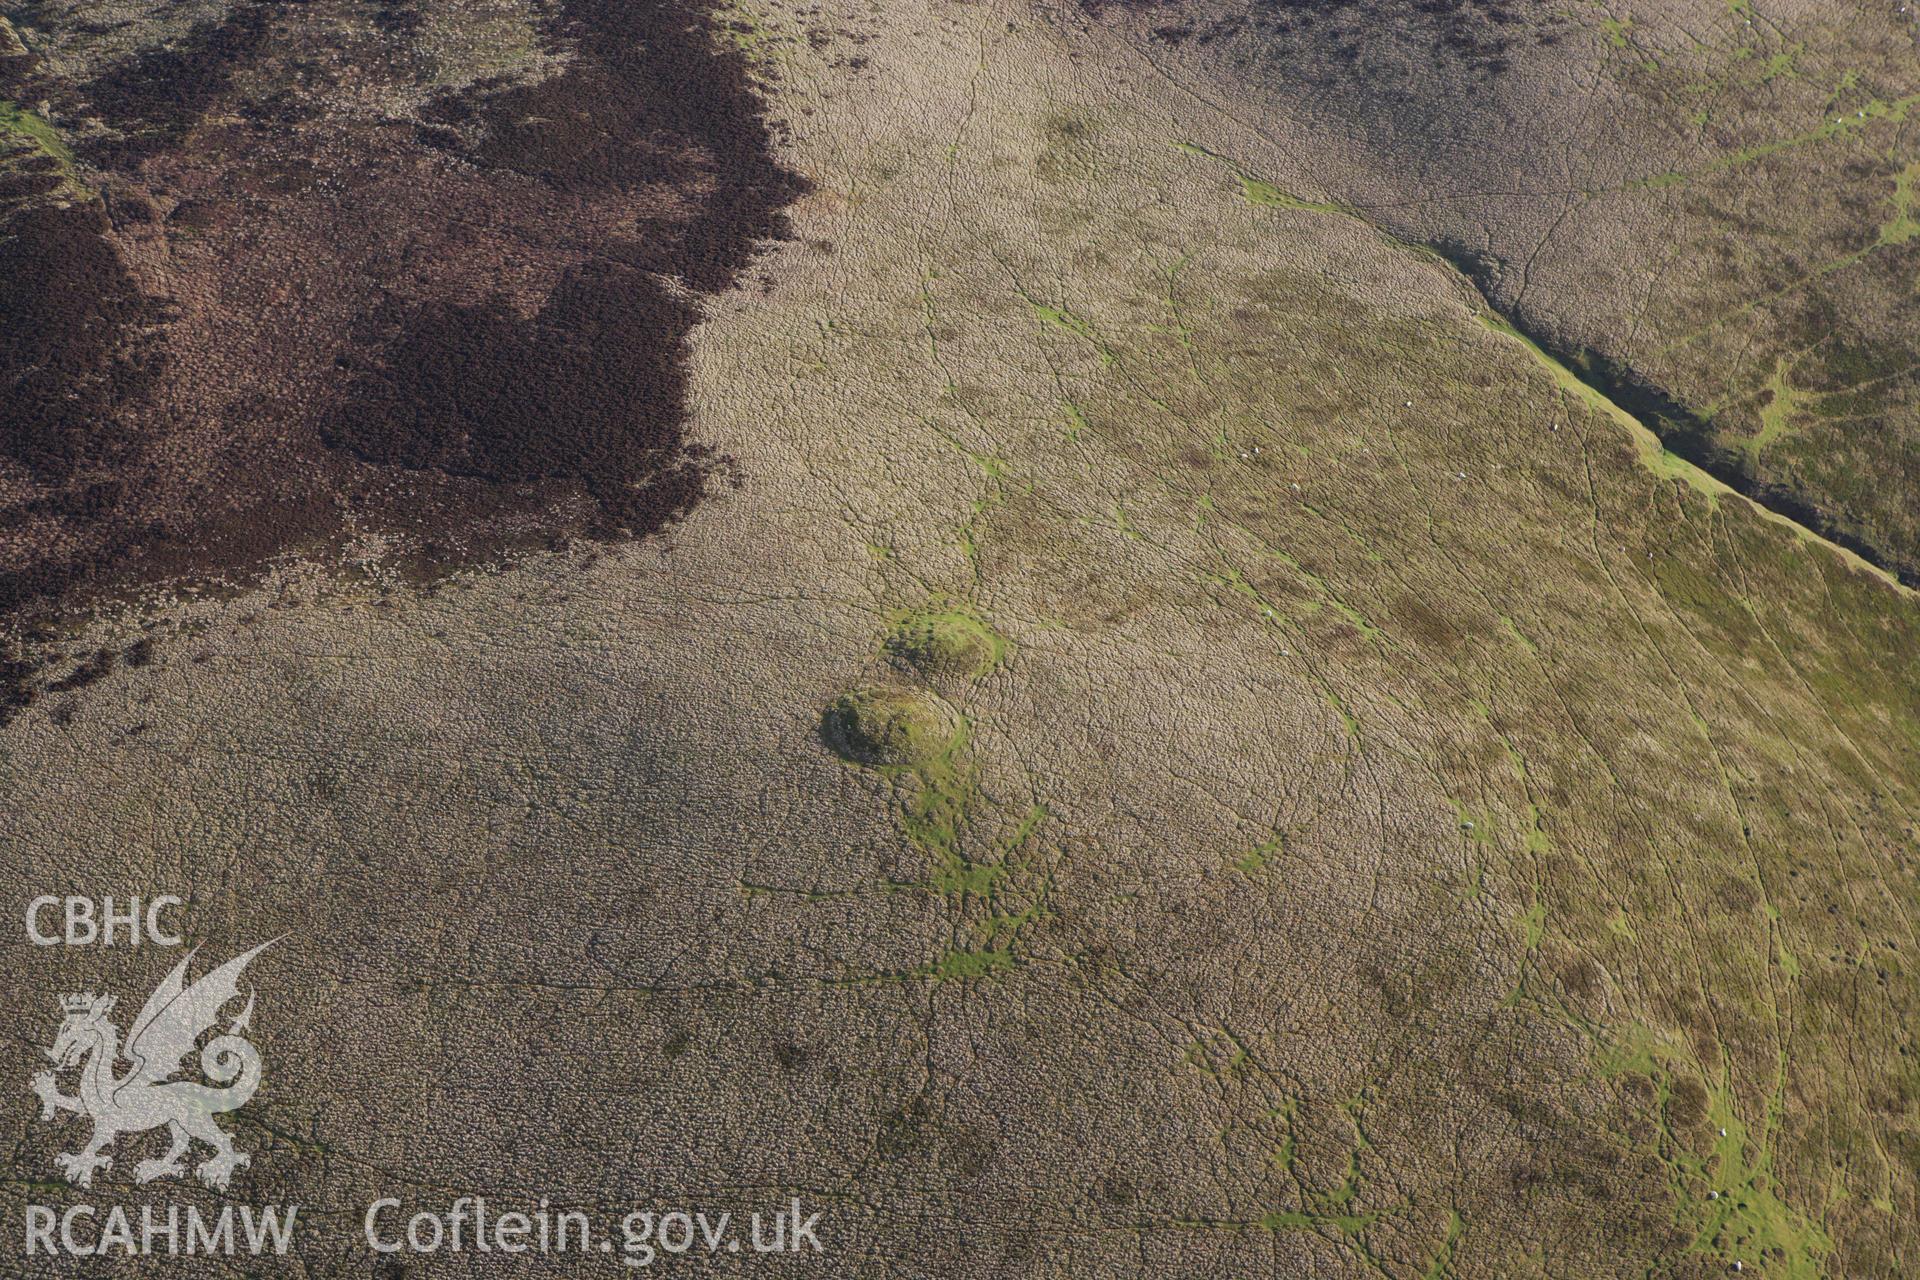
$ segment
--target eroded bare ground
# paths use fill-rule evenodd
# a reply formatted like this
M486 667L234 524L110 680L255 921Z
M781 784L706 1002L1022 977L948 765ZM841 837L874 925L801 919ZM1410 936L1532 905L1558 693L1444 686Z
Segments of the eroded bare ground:
M1913 959L1920 691L1914 595L1688 467L1507 328L1456 270L1332 181L1303 181L1331 146L1201 58L1231 40L1137 34L1184 18L1060 6L743 7L704 29L761 86L784 135L765 172L796 175L787 237L733 290L683 257L621 256L638 201L699 200L622 177L626 147L567 141L520 169L488 159L591 54L590 39L544 40L442 119L398 96L319 94L331 115L263 130L336 129L377 157L380 112L421 114L407 174L290 209L419 237L424 285L315 403L313 458L420 493L497 483L440 415L469 388L469 368L434 365L434 333L481 334L521 368L591 260L642 295L694 301L653 269L711 293L688 347L638 347L685 380L673 441L737 472L657 538L590 542L410 587L377 557L293 559L247 590L114 612L73 633L0 743L4 859L20 885L191 888L190 928L217 950L290 930L258 970L269 1085L236 1120L254 1159L235 1195L312 1206L296 1274L366 1275L359 1211L375 1193L753 1208L799 1193L827 1208L816 1274L1359 1277L1904 1276L1919 1248ZM131 279L186 254L156 339L236 370L259 323L326 329L342 296L321 273L228 331L218 281L271 276L252 237L299 235L252 204L111 237ZM17 1074L30 1073L55 991L152 983L152 958L128 951L50 956L7 932ZM152 160L180 192L241 183L240 125L206 123ZM43 1197L57 1135L20 1096L8 1206ZM324 69L359 27L312 6L269 27ZM59 673L139 639L139 656L65 690ZM61 47L87 77L120 53L105 34ZM170 353L155 376L178 397L217 389ZM402 24L425 51L467 28L424 12ZM591 528L513 490L542 532ZM488 1274L481 1260L440 1256L418 1275ZM423 401L373 371L427 367ZM533 411L504 383L470 412ZM1611 49L1613 28L1572 25L1558 39ZM577 1274L575 1261L525 1259L524 1274ZM569 511L600 497L572 472ZM601 386L596 363L552 375Z

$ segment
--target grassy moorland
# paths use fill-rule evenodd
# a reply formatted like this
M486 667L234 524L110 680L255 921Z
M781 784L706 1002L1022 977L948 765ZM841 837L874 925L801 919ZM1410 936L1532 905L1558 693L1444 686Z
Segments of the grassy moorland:
M359 1266L354 1206L377 1185L740 1209L798 1194L827 1207L820 1274L1374 1277L1899 1277L1920 1251L1915 858L1920 819L1920 602L1887 572L1687 459L1508 283L1363 184L1351 133L1336 147L1233 74L1252 27L1209 33L1153 6L837 5L801 11L748 0L712 29L774 121L787 236L711 295L662 374L684 379L684 443L714 468L703 498L643 539L555 518L582 540L421 582L400 524L208 596L161 595L51 635L39 699L0 736L1 861L18 873L193 885L195 926L223 939L292 933L260 978L274 1076L255 1106L247 1194L316 1204L311 1270ZM441 124L483 159L494 127L527 147L486 198L583 237L625 235L632 206L596 203L602 154L546 133L540 113L472 113ZM379 402L422 434L371 463L411 478L476 456L443 409ZM1471 24L1435 33L1479 77L1531 74ZM517 333L559 281L501 267L498 326ZM1586 53L1636 48L1653 17L1595 14ZM1792 369L1762 457L1794 438L1813 385ZM57 1141L21 1119L17 1200ZM606 340L592 308L538 336ZM1613 185L1690 168L1652 152ZM98 972L131 988L146 958L117 953ZM193 235L278 227L260 210ZM1487 181L1475 208L1533 206ZM45 1020L37 986L8 1007ZM141 662L98 662L141 636Z

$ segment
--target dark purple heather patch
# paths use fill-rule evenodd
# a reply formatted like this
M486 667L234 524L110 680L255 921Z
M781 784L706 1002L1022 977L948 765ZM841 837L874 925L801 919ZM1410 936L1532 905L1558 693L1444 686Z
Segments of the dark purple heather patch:
M87 84L61 83L34 57L10 59L0 98L49 103L43 114L71 130L79 180L102 195L57 208L59 175L39 160L0 173L0 632L27 639L78 606L152 582L243 578L286 551L335 543L348 522L401 535L412 568L430 575L524 546L655 533L698 503L714 458L686 440L686 342L705 296L731 286L765 242L788 234L784 209L807 185L777 162L761 100L706 4L569 0L550 35L570 50L565 70L547 81L442 99L418 125L341 120L322 108L338 55L369 60L367 75L407 74L418 9L403 0L376 6L383 41L336 49L300 4L243 3L179 41L113 65ZM0 721L50 687L16 644L0 664ZM57 11L24 5L16 20L28 45Z
M591 532L653 532L688 508L700 495L702 479L696 456L680 438L686 378L681 363L683 338L695 319L691 306L672 297L650 276L629 267L602 263L583 269L562 282L536 317L522 321L497 303L465 306L436 302L417 307L382 351L379 364L355 380L352 392L322 432L325 444L381 466L428 470L505 485L573 480L594 500L603 518Z
M1206 43L1252 28L1265 38L1284 42L1288 36L1325 25L1319 36L1334 71L1361 64L1368 43L1379 43L1383 37L1421 47L1436 55L1448 57L1487 76L1506 71L1514 24L1521 22L1520 11L1539 0L1246 0L1239 4L1195 4L1185 0L1079 0L1081 10L1096 18L1115 13L1134 13L1153 19L1148 35L1164 44Z

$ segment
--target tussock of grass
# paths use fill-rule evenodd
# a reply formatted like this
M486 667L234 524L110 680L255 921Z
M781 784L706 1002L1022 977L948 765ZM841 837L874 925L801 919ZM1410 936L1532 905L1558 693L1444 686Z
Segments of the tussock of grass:
M924 692L881 686L868 686L843 694L828 708L823 718L822 735L840 755L858 764L880 767L924 767L951 750L959 731L958 716L938 698Z
M884 642L889 653L925 674L978 676L999 665L1005 658L1009 643L973 610L964 606L953 608L926 608L899 616Z

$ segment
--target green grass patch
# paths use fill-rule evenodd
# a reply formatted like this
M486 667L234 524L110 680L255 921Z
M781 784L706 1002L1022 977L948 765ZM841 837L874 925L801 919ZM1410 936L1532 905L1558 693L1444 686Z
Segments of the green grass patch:
M1284 853L1286 848L1286 837L1284 833L1278 833L1268 840L1258 844L1236 859L1232 865L1241 872L1251 874L1261 870L1269 865L1276 855Z
M937 981L966 980L980 980L1014 968L1015 961L1010 949L971 951L953 951L923 969L918 976Z
M1750 461L1757 462L1765 448L1789 433L1793 417L1808 406L1816 397L1795 389L1787 379L1787 359L1783 357L1776 360L1774 370L1764 390L1765 401L1759 411L1761 428L1746 444L1745 450Z
M886 652L927 674L979 677L1005 661L1010 643L970 606L960 605L951 607L928 607L895 615L885 641Z
M1537 949L1543 940L1547 921L1547 911L1544 903L1536 901L1520 918L1525 948L1530 951Z
M1914 216L1915 183L1920 180L1920 160L1910 164L1896 176L1892 202L1894 207L1891 216L1879 229L1878 244L1891 246L1903 245L1920 236L1920 220Z
M77 158L53 127L45 120L11 101L0 101L0 135L25 140L60 162L63 168L70 170Z
M1444 1280L1451 1266L1454 1250L1463 1230L1464 1222L1456 1209L1449 1212L1449 1221L1445 1236L1430 1263L1423 1273L1423 1280Z
M77 176L75 155L56 129L46 120L12 101L0 101L0 172L12 177L32 175L43 180L29 183L46 196L74 201L91 200L96 193Z
M858 764L882 768L923 767L952 752L964 733L958 714L938 698L924 691L869 685L843 694L824 712L822 734L841 756Z
M1296 1211L1274 1211L1263 1216L1259 1221L1261 1227L1270 1231L1316 1230L1330 1228L1349 1236L1358 1236L1382 1216L1376 1211L1354 1214L1325 1214Z
M1212 160L1224 165L1241 185L1242 194L1247 202L1257 207L1276 208L1343 216L1364 220L1363 215L1351 207L1333 202L1307 200L1287 192L1270 183L1247 172L1229 158L1193 143L1181 142L1174 146L1183 153Z
M1730 1270L1737 1261L1744 1272L1784 1280L1821 1280L1834 1243L1821 1226L1782 1200L1771 1167L1772 1155L1766 1133L1751 1134L1725 1085L1695 1082L1685 1070L1690 1057L1682 1042L1638 1025L1617 1029L1596 1055L1596 1067L1603 1076L1644 1075L1653 1082L1660 1112L1659 1155L1667 1167L1675 1223L1689 1238L1681 1253L1712 1258L1716 1266ZM1694 1134L1707 1135L1704 1148Z

